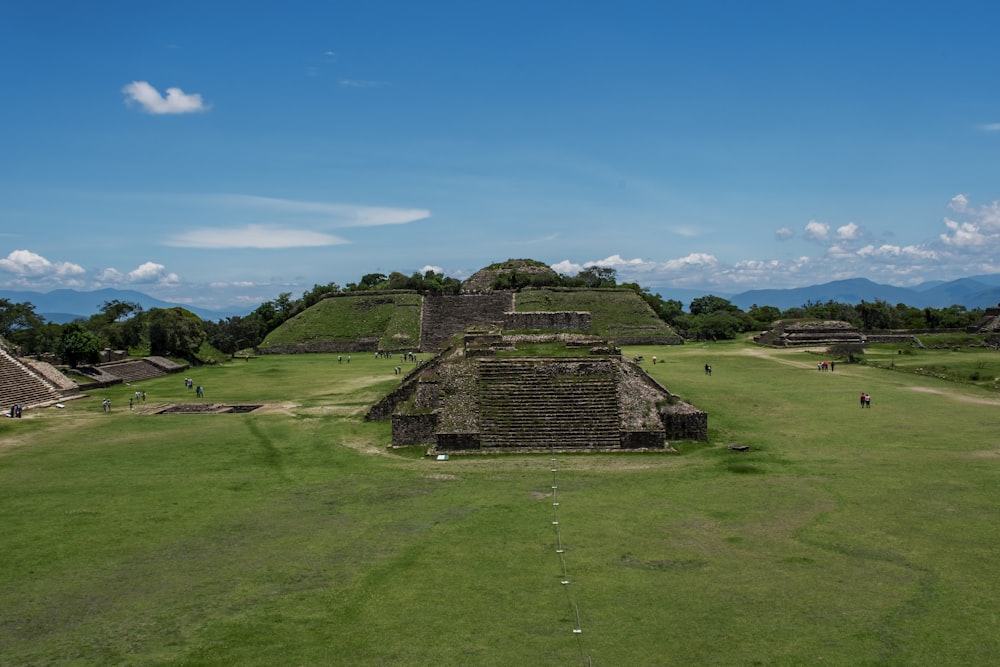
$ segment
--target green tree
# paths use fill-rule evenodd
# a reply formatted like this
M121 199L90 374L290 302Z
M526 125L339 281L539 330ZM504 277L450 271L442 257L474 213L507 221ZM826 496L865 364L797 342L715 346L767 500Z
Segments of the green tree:
M863 300L856 308L860 317L862 328L867 330L884 329L889 329L898 327L898 322L895 310L886 302L880 299L876 299L872 304Z
M200 318L182 307L149 310L149 328L150 350L151 355L173 356L191 360L196 359L198 351L207 338Z
M689 312L693 315L698 315L719 312L728 312L732 313L739 312L739 308L726 299L711 294L693 299L689 306Z
M312 289L303 293L302 300L302 305L303 309L308 308L317 303L328 295L337 293L341 291L340 287L336 282L332 282L325 285L314 284Z
M742 313L736 313L724 310L711 311L689 316L687 336L693 338L702 340L734 339L740 332L745 331L749 319Z
M768 329L773 323L781 318L781 312L777 307L771 306L760 306L754 304L748 309L747 314L754 322L754 329Z
M0 299L0 336L9 340L14 332L27 329L41 325L44 320L35 313L35 306L29 302L14 303L7 299Z
M97 336L78 322L66 324L62 329L57 352L63 362L75 368L82 363L88 364L99 362L101 353L101 343Z
M617 274L617 270L611 267L590 266L584 269L577 274L577 279L583 286L591 288L608 288L616 286Z
M91 331L104 340L107 346L116 349L128 350L140 345L145 334L145 315L142 306L137 303L115 300L104 302L99 313L91 316L87 324Z
M24 355L57 354L64 325L48 322L42 323L29 328L15 330L7 340L20 349L20 353Z
M201 324L206 335L206 341L215 348L227 354L234 354L240 350L254 347L263 340L260 327L260 320L252 316L245 317L233 316L217 322L206 321Z

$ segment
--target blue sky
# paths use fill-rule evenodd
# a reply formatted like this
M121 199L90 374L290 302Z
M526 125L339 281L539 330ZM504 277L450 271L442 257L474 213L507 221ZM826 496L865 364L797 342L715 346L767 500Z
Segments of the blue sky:
M507 258L534 258L570 275L596 263L669 298L673 287L723 294L857 277L899 285L1000 272L1000 41L996 37L1000 6L990 2L377 2L38 2L0 4L0 289L121 288L208 309L248 308L287 292L297 297L317 284L356 282L364 273L435 269L458 279Z

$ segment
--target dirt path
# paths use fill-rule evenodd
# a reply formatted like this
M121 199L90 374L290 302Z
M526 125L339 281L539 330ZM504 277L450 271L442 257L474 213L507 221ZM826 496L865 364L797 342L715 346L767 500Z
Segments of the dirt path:
M913 391L943 396L961 402L973 404L998 406L1000 408L1000 399L994 399L983 397L972 396L965 393L953 392L922 386L908 385L903 385L907 388Z

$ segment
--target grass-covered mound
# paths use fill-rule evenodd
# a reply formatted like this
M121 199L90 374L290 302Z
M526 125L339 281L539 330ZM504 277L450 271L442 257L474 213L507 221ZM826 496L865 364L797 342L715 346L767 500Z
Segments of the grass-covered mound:
M510 259L492 264L479 270L463 283L463 289L470 290L488 290L498 288L498 282L502 284L504 289L526 282L533 284L532 280L542 280L544 284L552 284L559 279L558 274L546 264L537 260L525 259Z
M659 318L649 305L632 290L623 289L540 288L520 291L515 298L515 309L519 312L550 311L589 311L591 315L591 334L614 339L620 344L639 343L646 339L679 344L683 342L681 338L669 325Z
M330 349L362 349L367 348L393 351L414 349L419 345L421 296L411 292L375 293L352 294L327 298L291 318L269 334L259 347L264 352L293 351L322 351L325 345L330 345Z

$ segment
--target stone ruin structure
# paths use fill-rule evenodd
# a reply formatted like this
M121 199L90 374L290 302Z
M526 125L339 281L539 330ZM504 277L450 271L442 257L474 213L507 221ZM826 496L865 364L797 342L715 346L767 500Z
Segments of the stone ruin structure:
M1000 332L1000 303L997 307L993 307L986 309L982 318L975 324L970 327L970 332L990 334Z
M840 344L863 344L867 341L865 334L846 322L840 321L778 321L772 324L772 328L754 337L754 341L762 345L778 347L809 346L830 346Z
M81 396L78 385L57 370L54 366L45 362L18 357L0 341L0 410L6 410L12 405L19 404L25 407L43 407Z
M471 332L461 345L452 346L410 374L396 390L370 409L366 419L392 419L392 447L427 445L432 453L480 453L548 451L667 451L669 440L707 440L707 414L680 400L633 363L622 358L619 351L591 337L563 334L534 334L511 337L489 332ZM515 350L519 343L559 343L568 349L557 356L505 356L502 352Z

